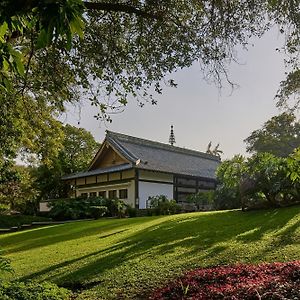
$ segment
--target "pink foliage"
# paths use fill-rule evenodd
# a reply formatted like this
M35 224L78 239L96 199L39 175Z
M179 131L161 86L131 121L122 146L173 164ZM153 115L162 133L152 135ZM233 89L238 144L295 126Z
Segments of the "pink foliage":
M165 299L172 300L184 299L193 300L212 300L216 299L239 300L252 300L259 299L263 300L296 299L300 299L300 261L285 263L275 263L255 265L249 265L243 264L231 266L223 266L194 270L187 273L170 283L166 286L155 291L150 298L152 300L161 300Z

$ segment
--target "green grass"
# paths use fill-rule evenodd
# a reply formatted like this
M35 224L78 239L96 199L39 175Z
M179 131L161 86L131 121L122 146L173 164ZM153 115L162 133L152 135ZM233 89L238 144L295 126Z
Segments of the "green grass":
M9 275L11 279L32 279L40 281L47 280L66 286L72 287L81 285L83 289L79 292L79 299L121 299L136 298L141 299L156 287L177 276L187 269L214 265L239 263L251 263L300 260L300 206L274 210L268 210L256 212L226 211L220 212L194 213L169 216L136 218L130 219L107 219L51 226L0 236L0 247L4 249L11 260L15 271L15 275Z
M6 229L15 226L20 226L23 224L31 224L31 222L46 221L47 221L50 219L48 218L33 216L23 215L0 215L0 229Z

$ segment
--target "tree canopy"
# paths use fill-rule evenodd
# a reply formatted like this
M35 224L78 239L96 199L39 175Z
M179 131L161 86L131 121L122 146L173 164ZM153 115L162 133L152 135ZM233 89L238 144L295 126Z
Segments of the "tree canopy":
M282 33L286 35L286 43L282 48L289 56L289 62L293 73L298 67L297 55L299 48L299 0L283 1L279 0L227 1L220 0L206 1L190 0L182 1L168 0L164 1L150 0L145 1L131 0L125 2L114 0L101 1L63 0L34 0L18 1L3 0L0 4L0 103L3 113L0 118L1 135L0 139L1 155L0 167L13 158L20 149L36 153L42 161L49 161L49 157L57 155L62 145L62 128L56 120L57 116L64 111L66 103L78 103L87 99L100 110L97 117L109 119L109 113L126 105L127 101L134 98L142 105L148 101L155 104L154 92L161 93L164 84L173 86L177 84L167 76L178 69L188 67L195 61L199 62L207 78L221 84L223 79L230 81L226 69L229 62L235 60L234 46L239 45L247 47L250 38L254 36L259 37L273 25L277 25ZM285 92L287 84L282 83L282 87Z
M300 123L296 118L295 114L286 112L273 117L264 124L261 129L256 130L252 132L250 136L244 140L247 145L247 151L251 153L256 153L267 152L280 157L286 157L293 152L295 148L300 147Z
M82 128L77 128L70 125L65 125L63 128L64 137L62 143L63 147L59 152L57 157L52 159L51 164L41 164L34 173L36 189L39 191L39 198L44 199L49 199L67 197L69 187L62 182L61 177L67 174L74 173L87 170L92 159L98 150L100 145L95 140L91 133Z

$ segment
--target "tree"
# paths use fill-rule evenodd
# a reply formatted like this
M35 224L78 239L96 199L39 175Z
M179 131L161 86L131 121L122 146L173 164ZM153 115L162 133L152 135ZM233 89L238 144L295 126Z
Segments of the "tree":
M91 160L99 148L99 144L94 139L91 133L81 128L77 128L70 125L63 126L64 138L62 143L63 147L58 154L58 156L52 160L51 164L41 164L37 169L35 173L36 179L36 187L40 192L40 199L48 199L68 197L69 187L62 182L61 178L63 175L86 170Z
M226 160L220 164L217 170L217 177L218 183L215 197L214 201L217 209L224 209L241 208L240 182L243 175L247 170L246 160L243 156L239 155L235 155L231 160Z
M300 108L300 103L300 69L299 65L298 67L296 67L294 71L288 74L286 79L281 82L280 87L277 93L276 98L278 99L277 104L278 108L283 108L287 110L291 110L294 111Z
M31 167L23 166L12 166L15 173L15 176L6 181L4 184L0 184L0 203L8 205L9 210L15 210L24 214L33 214L37 211L38 201L37 202L39 192L34 187L34 180Z
M203 70L209 79L215 79L219 85L223 77L227 79L226 64L235 59L234 46L240 44L246 47L251 36L260 36L274 24L279 25L280 31L288 35L284 51L295 57L299 34L298 0L284 1L278 0L250 1L198 1L194 0L180 1L171 0L161 1L154 0L142 1L130 0L125 2L121 1L44 0L3 0L0 5L0 105L5 108L0 118L0 127L3 122L3 136L10 136L11 143L5 145L6 151L0 158L0 165L14 158L20 149L36 153L42 161L57 154L62 145L61 133L62 129L56 119L57 115L64 111L66 103L78 103L79 98L86 98L99 108L99 118L109 119L109 113L123 107L130 98L136 98L142 106L145 101L155 102L151 91L161 93L163 81L172 86L176 85L173 80L165 80L166 76L180 68L188 67L195 61L200 61ZM9 134L13 129L16 134Z
M300 122L296 118L296 116L292 113L285 112L277 116L273 117L264 124L262 128L257 130L253 131L249 137L244 140L247 145L247 151L251 153L257 153L268 152L276 156L283 157L287 157L296 148L300 146Z

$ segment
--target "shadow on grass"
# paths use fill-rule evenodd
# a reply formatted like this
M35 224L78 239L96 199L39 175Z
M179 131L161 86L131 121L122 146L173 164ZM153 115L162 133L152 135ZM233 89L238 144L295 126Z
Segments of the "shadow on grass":
M184 261L189 258L194 262L199 258L221 257L228 249L227 243L234 241L242 242L247 247L251 247L251 243L261 241L267 234L272 234L278 246L283 247L294 241L293 236L299 225L299 220L290 226L289 221L299 213L299 207L291 209L274 210L244 213L240 211L236 211L202 214L189 214L184 217L176 216L170 219L162 217L161 222L138 231L134 232L126 238L122 239L115 245L101 250L93 252L75 259L63 262L44 269L39 272L20 279L37 279L41 275L46 275L45 279L53 281L65 286L71 286L74 282L86 284L100 278L105 271L112 271L125 264L135 263L137 259L149 258L153 260L171 254L175 255L175 259ZM263 259L265 254L273 249L273 244L253 254L253 259ZM131 220L130 224L146 223L147 218ZM80 235L86 233L95 234L95 228L84 229ZM119 222L116 226L112 225L105 227L109 229L129 224L125 222ZM77 238L73 234L59 236L60 242L64 237L71 238ZM71 267L75 263L74 267L64 273L64 268ZM188 268L184 264L181 269ZM183 252L177 249L186 249Z
M143 222L143 218L138 218L134 219L116 219L115 223L110 219L103 219L95 221L77 222L65 224L47 226L34 229L23 232L19 232L0 237L0 246L6 249L6 253L14 253L33 249L71 240L103 233L104 232L112 231L117 228L125 226L129 224L139 224ZM118 232L107 233L106 236L113 235L124 231L127 229L123 229Z

